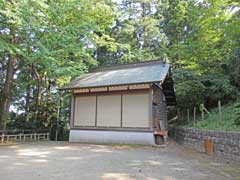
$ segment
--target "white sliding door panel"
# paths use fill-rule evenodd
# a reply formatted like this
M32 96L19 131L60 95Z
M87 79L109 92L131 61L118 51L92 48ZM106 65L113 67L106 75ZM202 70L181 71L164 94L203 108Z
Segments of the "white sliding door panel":
M76 97L75 100L75 104L74 121L74 125L77 126L95 126L95 122L96 106L96 96L85 96L83 97Z
M148 128L149 126L149 94L147 93L145 94L135 94L123 95L123 104L122 115L122 119L123 127L135 127Z
M120 127L121 121L121 95L107 95L103 96L98 96L97 103L97 126L110 127Z

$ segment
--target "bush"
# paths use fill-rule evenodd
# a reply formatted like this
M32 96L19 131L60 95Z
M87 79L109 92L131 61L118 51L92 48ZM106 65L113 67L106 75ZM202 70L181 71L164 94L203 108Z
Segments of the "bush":
M189 127L193 127L203 129L216 130L225 131L229 131L240 132L240 125L236 125L239 124L240 114L239 115L240 106L240 102L234 103L233 102L222 106L222 119L220 120L219 114L219 110L218 108L212 109L208 115L209 116L205 116L204 120L202 120L201 115L197 116L197 121L198 122L194 123L192 118L190 122L190 123L185 126Z

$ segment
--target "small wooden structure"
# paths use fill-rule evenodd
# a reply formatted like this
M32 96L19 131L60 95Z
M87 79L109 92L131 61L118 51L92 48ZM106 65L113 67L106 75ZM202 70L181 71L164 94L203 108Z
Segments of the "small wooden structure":
M175 94L173 86L173 82L170 71L170 65L160 61L149 61L133 64L127 64L104 68L97 69L90 73L80 77L72 81L61 89L72 93L71 119L70 142L93 142L116 143L156 144L156 137L161 137L165 141L167 137L167 106L171 106L175 105Z

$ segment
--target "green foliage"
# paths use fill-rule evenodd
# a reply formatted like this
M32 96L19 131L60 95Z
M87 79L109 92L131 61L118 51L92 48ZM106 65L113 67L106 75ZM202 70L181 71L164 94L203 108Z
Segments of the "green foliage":
M113 42L108 39L100 39L99 33L105 37L105 31L112 27L114 23L114 8L112 2L103 0L99 0L87 1L89 0L75 1L55 0L51 1L39 0L40 1L30 0L12 0L14 1L0 0L0 30L1 34L0 43L0 83L0 95L4 88L8 70L9 56L15 57L15 61L11 62L14 67L14 78L10 95L11 97L11 105L15 112L11 112L10 117L10 121L7 125L8 128L29 128L29 123L32 128L49 128L56 124L58 101L59 97L57 89L73 78L88 71L88 69L94 67L98 64L94 57L94 52L97 46L103 44L108 47L114 46ZM64 120L64 126L67 126L69 114L69 102L62 102L62 110L67 109L62 116ZM2 99L0 97L0 104L3 104Z
M237 106L239 111L239 103L234 103L236 104L229 104L222 107L222 120L220 120L219 115L218 108L212 110L204 120L201 120L200 116L195 125L192 121L192 123L185 126L187 126L194 127L204 129L214 130L233 131L240 131L240 126L236 124L236 119L238 119L240 114L234 113Z
M204 1L192 0L166 0L162 1L144 0L127 1L91 0L72 1L68 0L14 0L10 1L0 0L0 105L2 100L2 92L4 88L7 75L7 69L10 56L15 58L11 92L11 105L16 113L11 112L8 127L27 128L45 128L55 129L59 96L57 89L77 76L85 73L99 65L118 64L158 59L165 60L172 64L177 96L178 107L184 109L203 104L208 108L216 106L219 99L223 104L233 101L239 96L240 84L240 2L236 0L231 1L225 0ZM70 97L66 96L62 102L62 126L63 132L68 126Z
M213 73L209 73L203 77L203 82L207 88L206 94L206 98L207 97L212 100L221 100L222 103L227 103L228 101L235 100L237 96L237 88L231 84L230 77L226 75L220 73L216 73L212 74Z
M176 91L177 95L178 107L182 109L190 108L194 106L198 106L203 103L206 103L208 107L216 106L219 99L222 103L226 103L232 100L235 100L238 95L237 87L233 86L231 83L229 76L219 73L211 74L213 73L199 73L195 71L186 69L178 69L173 72L174 78L176 85Z
M238 9L240 5L239 2L231 2L223 0L217 0L215 1L207 1L196 3L194 0L187 3L185 14L187 21L185 21L185 34L180 41L177 47L172 49L173 50L169 53L173 55L177 53L176 57L177 61L173 60L185 67L179 71L184 71L181 80L178 80L179 70L176 71L175 80L176 78L176 88L179 92L178 101L180 106L191 108L193 104L200 104L198 103L203 102L209 107L217 105L217 101L220 100L224 103L226 103L237 98L239 91L238 79L239 73L239 41L237 40L240 34L239 27L239 11L231 12L231 9ZM186 101L198 95L198 100L192 99L190 104ZM189 73L192 76L189 78Z
M136 1L121 1L117 3L116 8L118 13L118 17L114 20L116 21L115 26L110 30L109 35L116 43L115 49L109 49L104 46L99 46L96 52L97 56L97 60L102 64L119 64L123 63L132 62L151 60L160 58L165 60L167 56L166 49L168 42L168 40L165 34L160 27L163 20L162 16L158 10L164 3L159 1L145 0L138 0Z
M185 108L196 106L204 102L204 100L203 98L207 88L202 82L201 80L201 76L192 71L181 69L178 70L175 70L173 74L176 85L176 89L178 105L179 107L184 109Z

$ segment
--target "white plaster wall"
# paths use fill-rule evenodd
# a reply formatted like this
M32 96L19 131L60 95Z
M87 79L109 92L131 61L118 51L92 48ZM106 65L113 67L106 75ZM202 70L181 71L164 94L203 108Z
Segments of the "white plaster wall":
M117 131L113 131L85 130L70 130L70 134L69 141L72 142L79 142L106 143L110 143L129 144L146 144L151 145L155 144L155 142L153 132L135 132Z

